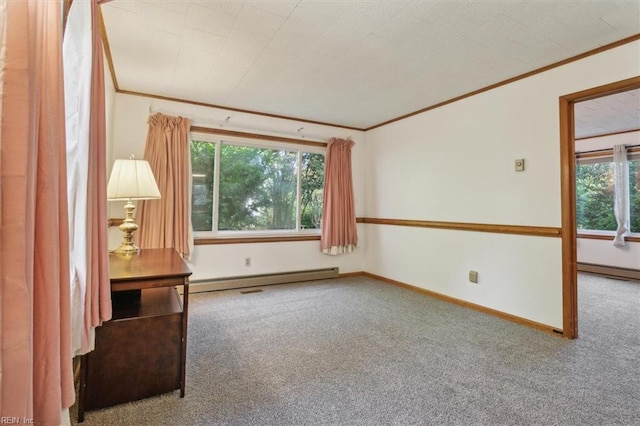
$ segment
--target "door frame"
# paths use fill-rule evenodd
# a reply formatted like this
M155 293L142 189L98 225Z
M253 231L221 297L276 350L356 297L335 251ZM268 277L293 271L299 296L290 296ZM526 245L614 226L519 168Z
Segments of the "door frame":
M560 127L561 190L562 262L562 288L563 336L572 339L578 337L577 260L576 202L575 181L575 145L574 122L574 104L578 102L635 89L640 88L640 76L638 76L569 94L559 97Z

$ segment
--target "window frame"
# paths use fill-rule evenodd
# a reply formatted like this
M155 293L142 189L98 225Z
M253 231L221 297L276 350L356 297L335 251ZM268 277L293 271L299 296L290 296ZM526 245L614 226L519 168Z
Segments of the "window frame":
M613 162L613 148L608 148L592 151L576 152L575 157L576 171L579 164L591 164ZM616 231L593 229L578 229L576 225L577 237L609 237L612 239L616 236ZM627 158L628 162L640 160L640 145L626 146L627 152ZM633 232L629 231L626 235L635 239L640 237L640 232ZM576 216L577 214L577 198L576 201ZM576 186L576 193L577 191L577 184Z
M259 135L250 139L246 137L229 135L220 135L215 133L196 131L192 130L189 135L190 139L189 143L196 142L215 143L214 158L213 194L212 219L212 231L193 231L194 239L199 240L226 239L233 240L246 238L251 239L262 238L266 239L296 237L319 237L321 232L320 228L313 229L301 228L301 210L300 212L302 178L300 173L302 153L322 154L326 159L326 146L319 146L315 144L288 142L280 142L269 137L260 140ZM236 146L242 146L251 148L292 151L296 152L296 229L256 230L218 230L219 221L220 165L221 148L224 143ZM193 182L190 188L192 190Z

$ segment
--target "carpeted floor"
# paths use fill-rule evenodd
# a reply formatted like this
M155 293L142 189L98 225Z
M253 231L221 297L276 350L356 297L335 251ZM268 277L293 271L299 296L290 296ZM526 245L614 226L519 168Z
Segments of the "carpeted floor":
M85 425L565 425L640 425L640 283L611 280L588 275L579 275L580 338L571 341L363 277L264 287L259 293L241 294L238 290L192 295L190 307L186 398L180 399L177 392L128 404L86 413Z

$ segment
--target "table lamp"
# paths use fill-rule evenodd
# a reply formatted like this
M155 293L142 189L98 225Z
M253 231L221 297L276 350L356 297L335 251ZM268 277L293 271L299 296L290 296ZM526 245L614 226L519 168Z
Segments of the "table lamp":
M116 159L110 177L107 188L107 196L108 200L126 200L125 211L125 218L123 222L119 227L124 233L122 244L112 253L126 255L138 254L140 250L133 242L133 233L139 228L133 217L135 206L131 200L160 199L161 195L155 180L151 167L147 161L134 159L132 155L132 159Z

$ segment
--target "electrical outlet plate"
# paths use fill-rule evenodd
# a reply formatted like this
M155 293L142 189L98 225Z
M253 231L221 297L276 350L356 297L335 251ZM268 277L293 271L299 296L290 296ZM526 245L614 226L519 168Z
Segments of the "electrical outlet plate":
M523 159L516 159L515 162L515 171L519 172L520 171L524 171L525 169L525 160Z
M478 272L476 271L470 270L469 273L469 281L473 283L478 283Z
M251 259L250 257L246 257L245 260L245 265L246 267L250 267L251 265Z

